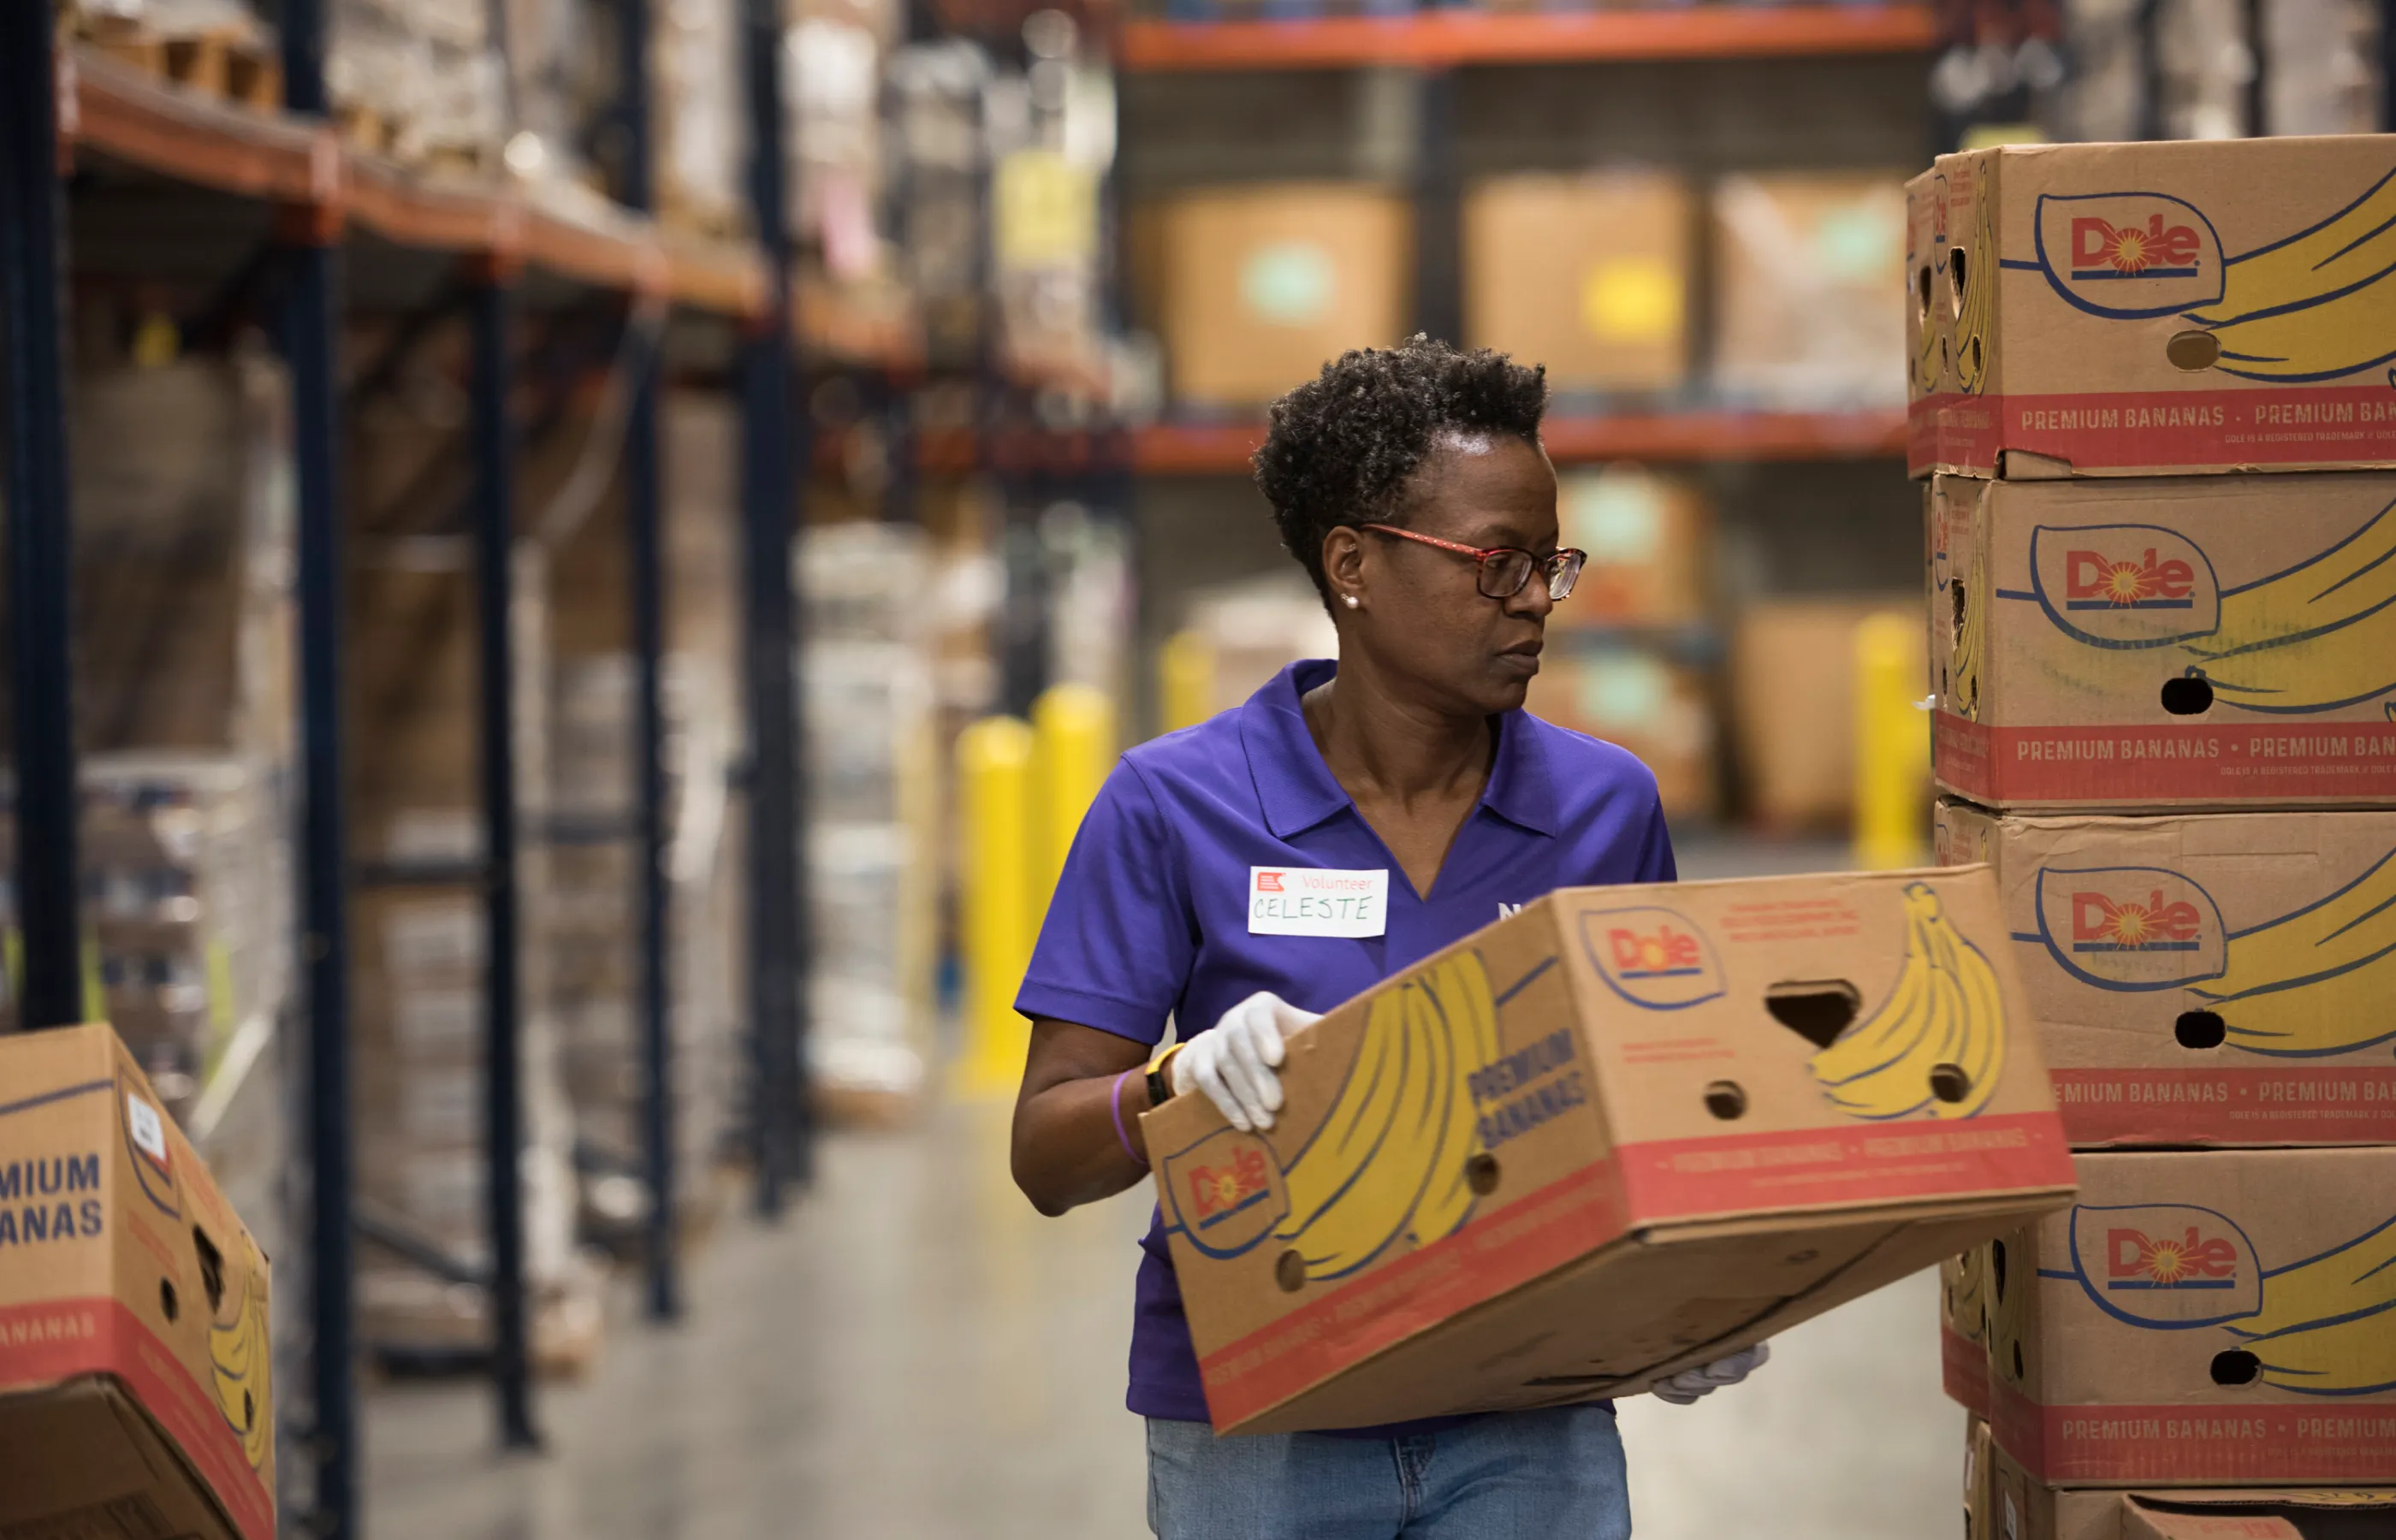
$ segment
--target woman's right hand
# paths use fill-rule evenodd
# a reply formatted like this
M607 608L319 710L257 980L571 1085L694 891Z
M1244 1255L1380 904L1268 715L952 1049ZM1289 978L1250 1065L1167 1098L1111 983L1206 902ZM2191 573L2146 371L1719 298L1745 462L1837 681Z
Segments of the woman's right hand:
M1169 1072L1175 1095L1199 1089L1234 1127L1245 1133L1270 1129L1285 1097L1275 1069L1284 1061L1285 1036L1320 1018L1317 1015L1298 1009L1270 991L1260 991L1229 1009L1211 1029L1195 1035L1173 1057Z

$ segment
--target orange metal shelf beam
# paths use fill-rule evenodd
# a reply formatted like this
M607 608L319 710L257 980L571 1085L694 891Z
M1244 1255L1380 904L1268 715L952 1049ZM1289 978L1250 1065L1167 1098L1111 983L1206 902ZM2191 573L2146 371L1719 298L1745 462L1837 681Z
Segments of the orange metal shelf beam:
M329 127L305 120L230 106L170 86L89 48L76 47L72 57L75 91L61 113L61 139L164 176L233 195L313 210L330 229L348 219L393 243L425 249L519 259L592 287L663 293L695 309L743 315L762 313L767 290L762 252L753 244L711 241L663 233L649 222L624 213L617 230L593 229L538 211L507 192L425 182L384 160L347 150Z
M1824 414L1706 412L1550 418L1542 431L1550 455L1559 463L1630 460L1681 462L1721 460L1762 461L1854 458L1902 455L1906 416L1900 407L1883 410ZM1160 425L1139 430L1133 436L1133 465L1139 473L1154 475L1245 474L1265 431L1260 423L1212 425Z
M1135 73L1342 68L1370 65L1407 65L1421 68L1475 65L1790 57L1927 51L1939 35L1932 8L1919 4L1762 6L1707 4L1681 7L1637 10L1494 13L1442 10L1403 18L1334 17L1309 20L1198 22L1132 20L1124 26L1120 57L1125 69Z

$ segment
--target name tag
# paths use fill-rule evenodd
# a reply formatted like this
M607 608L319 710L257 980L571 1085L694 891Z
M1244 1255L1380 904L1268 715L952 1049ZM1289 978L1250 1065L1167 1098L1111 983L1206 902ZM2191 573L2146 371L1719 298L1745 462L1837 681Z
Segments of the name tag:
M1389 876L1388 870L1352 870L1315 869L1251 867L1248 904L1249 934L1362 938L1385 935Z

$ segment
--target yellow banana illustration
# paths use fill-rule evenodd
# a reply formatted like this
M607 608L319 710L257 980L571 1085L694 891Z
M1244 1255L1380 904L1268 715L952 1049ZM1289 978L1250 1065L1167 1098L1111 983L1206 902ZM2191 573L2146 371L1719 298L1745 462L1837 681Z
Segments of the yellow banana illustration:
M1987 383L1987 348L1994 313L2000 267L1991 199L1983 196L1975 202L1974 227L1962 274L1954 273L1950 260L1950 284L1962 280L1957 293L1952 348L1956 378L1964 394L1981 394Z
M2231 1329L2260 1361L2263 1380L2282 1388L2319 1394L2357 1394L2396 1387L2396 1218L2333 1251L2265 1275L2259 1313Z
M2213 634L2183 644L2214 688L2236 704L2261 710L2299 711L2351 704L2396 687L2396 505L2391 505L2345 541L2299 565L2252 585L2222 592L2219 623Z
M1834 1105L1853 1117L1879 1121L1924 1112L1945 1119L1970 1117L1986 1106L2003 1072L2005 1020L1993 970L1985 954L1953 929L1933 887L1917 882L1904 891L1908 927L1906 957L1896 984L1881 1007L1813 1057L1810 1068Z
M243 1297L230 1302L230 1323L212 1319L208 1332L214 1386L220 1410L241 1442L252 1467L262 1468L272 1448L273 1433L269 1389L271 1372L271 1345L265 1293L245 1280Z
M2220 301L2185 313L2213 332L2221 346L2218 370L2244 378L2292 382L2332 378L2380 365L2396 356L2396 172L2390 172L2351 206L2309 230L2225 262Z
M2191 987L2223 1020L2230 1042L2256 1053L2300 1056L2339 1053L2396 1035L2389 1003L2396 999L2396 851L2390 851L2360 879L2319 903L2228 938L2222 976Z
M1432 965L1377 997L1369 1006L1355 1064L1327 1121L1285 1171L1290 1211L1273 1233L1302 1259L1309 1279L1339 1277L1375 1259L1403 1236L1421 1246L1453 1232L1469 1215L1474 1198L1467 1178L1466 1162L1483 1148L1468 1082L1470 1075L1497 1056L1496 1007L1485 969L1477 954L1467 953Z

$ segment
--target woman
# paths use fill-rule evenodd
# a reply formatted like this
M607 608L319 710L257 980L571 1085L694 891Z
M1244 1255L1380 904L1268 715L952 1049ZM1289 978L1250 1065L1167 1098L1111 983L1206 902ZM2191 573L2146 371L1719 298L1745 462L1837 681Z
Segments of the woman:
M1034 1027L1012 1135L1014 1177L1042 1213L1055 1215L1149 1179L1137 1115L1165 1095L1200 1091L1238 1128L1272 1126L1285 1035L1378 981L1558 886L1672 880L1673 859L1652 774L1623 750L1542 723L1521 710L1551 609L1571 592L1583 553L1558 548L1556 477L1537 438L1546 395L1543 371L1418 338L1399 349L1351 352L1275 405L1256 472L1286 545L1321 591L1339 635L1338 659L1296 663L1238 709L1126 753L1081 826L1017 1004ZM1621 1450L1609 1404L1455 1418L1339 1433L1214 1437L1161 1225L1151 1223L1138 1273L1128 1407L1148 1419L1151 1526L1163 1540L1383 1540L1409 1536L1617 1540L1631 1532ZM1249 899L1253 867L1325 869L1387 882L1382 920L1331 935L1252 934ZM1744 1376L1762 1348L1669 1381L1657 1393L1684 1401ZM1186 1042L1143 1076L1170 1017Z

